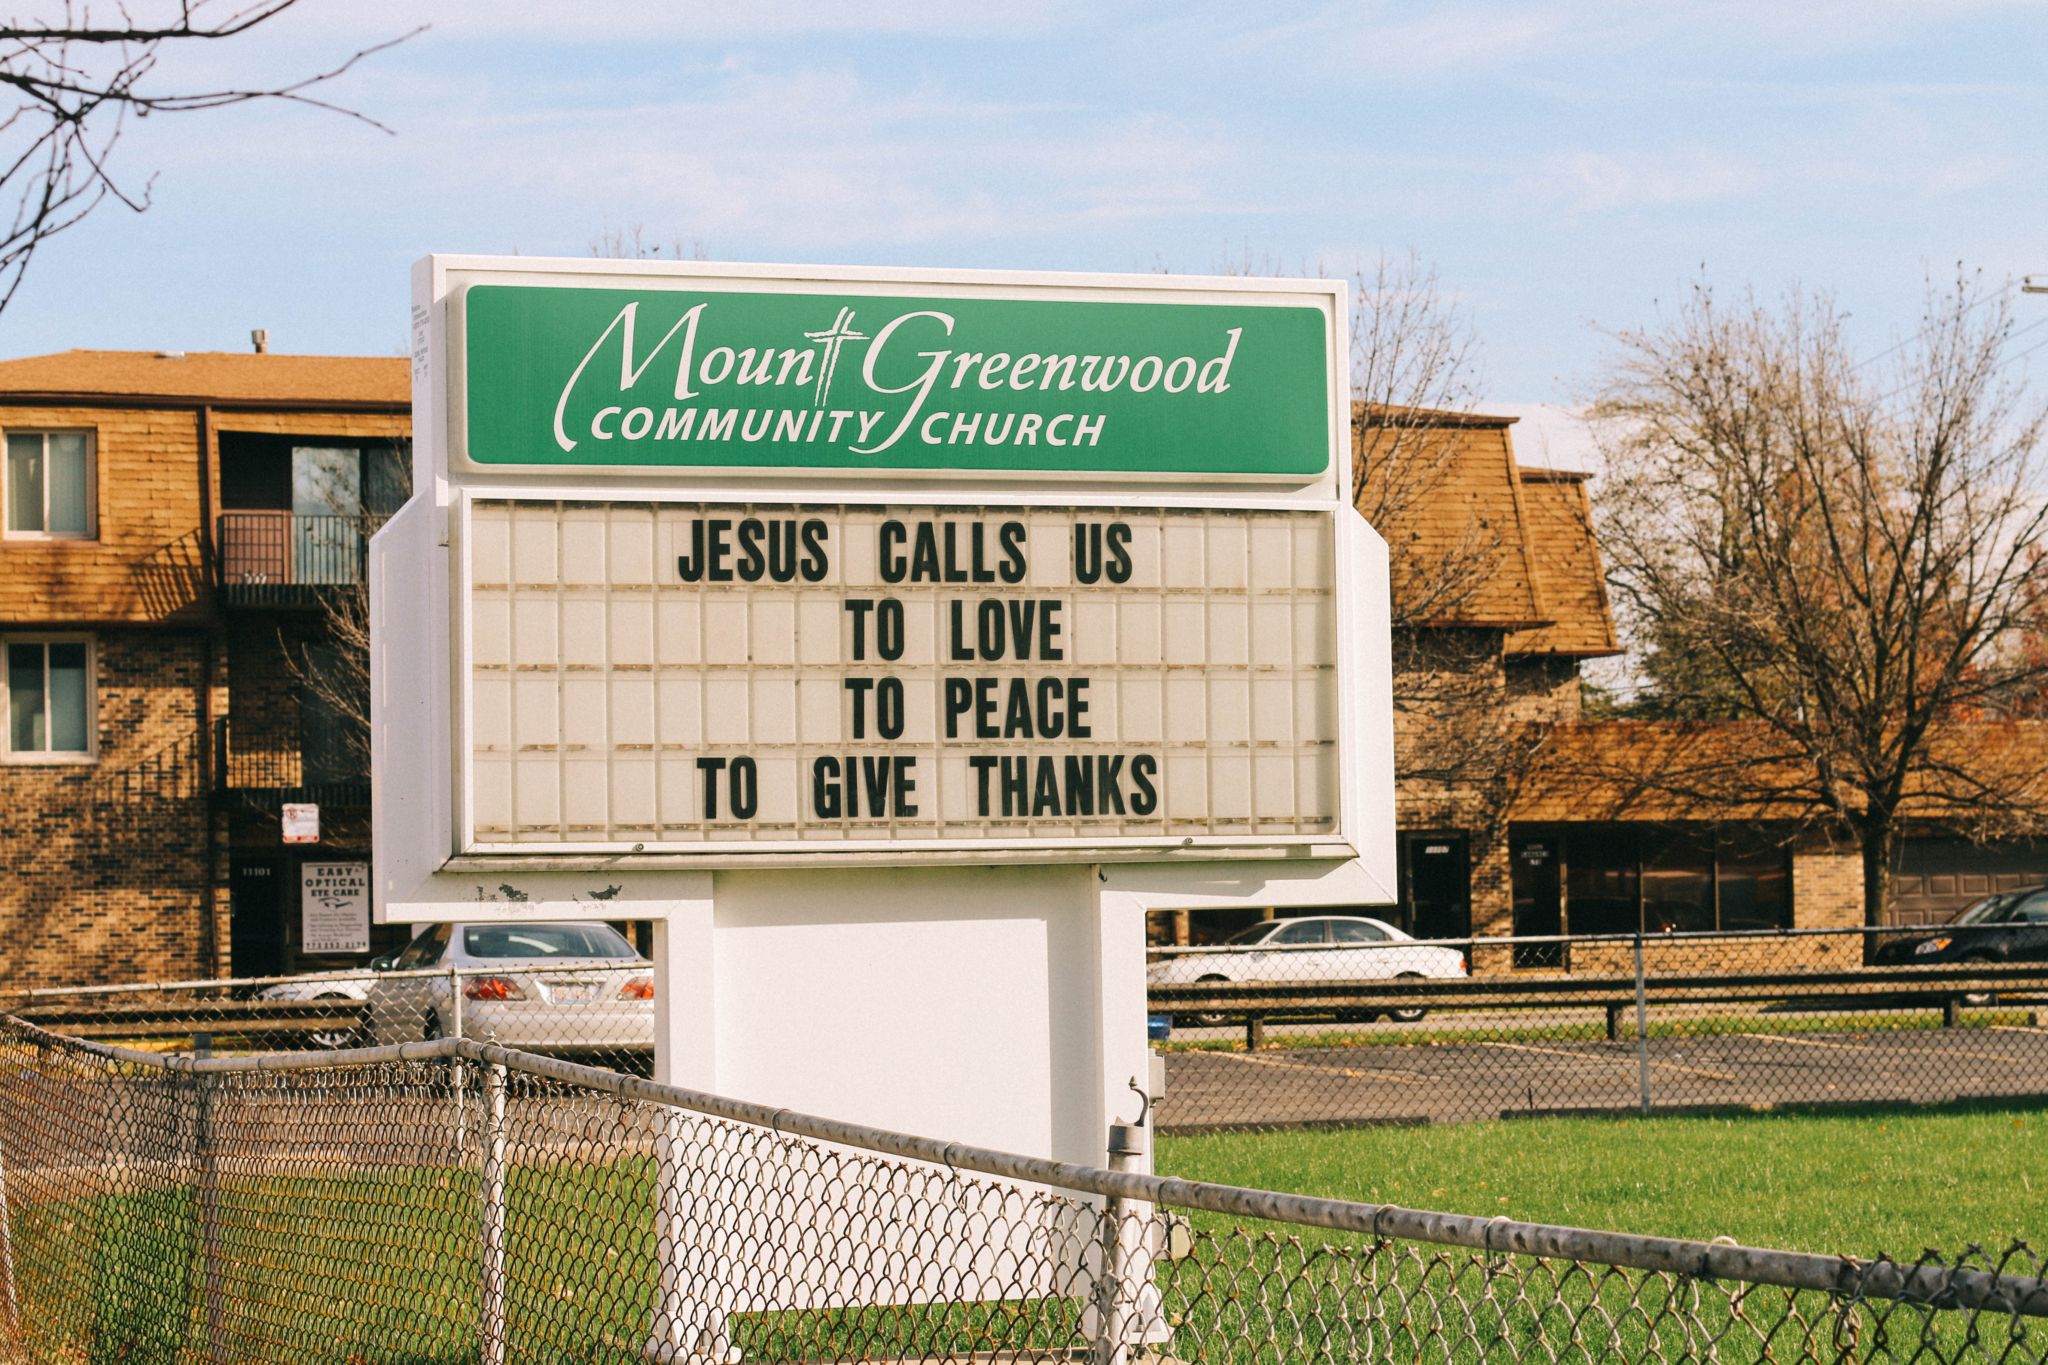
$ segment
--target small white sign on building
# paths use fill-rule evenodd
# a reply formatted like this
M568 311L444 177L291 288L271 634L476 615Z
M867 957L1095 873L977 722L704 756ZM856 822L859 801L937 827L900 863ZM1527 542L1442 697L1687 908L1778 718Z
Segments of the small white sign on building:
M287 844L319 842L319 806L315 804L284 804L282 808L282 841Z
M369 951L370 896L369 891L369 865L364 862L303 863L302 868L302 953L360 953Z

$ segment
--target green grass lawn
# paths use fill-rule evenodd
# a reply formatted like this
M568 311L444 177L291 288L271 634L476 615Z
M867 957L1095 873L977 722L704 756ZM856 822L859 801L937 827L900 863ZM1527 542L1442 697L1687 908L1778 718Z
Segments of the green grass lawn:
M1952 1256L1973 1242L1997 1252L2021 1235L2048 1240L2048 1163L2042 1160L2048 1105L2020 1102L1896 1108L1816 1115L1759 1115L1728 1118L1542 1119L1426 1127L1161 1138L1156 1165L1162 1175L1320 1196L1699 1240L1728 1236L1749 1245L1868 1257L1883 1252L1907 1260L1932 1247Z

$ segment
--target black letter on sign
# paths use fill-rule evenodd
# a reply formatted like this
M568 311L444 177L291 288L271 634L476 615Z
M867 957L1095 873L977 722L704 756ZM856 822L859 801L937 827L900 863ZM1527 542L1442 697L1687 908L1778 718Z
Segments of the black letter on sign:
M1121 584L1129 581L1132 571L1132 561L1126 548L1131 538L1131 528L1126 524L1120 522L1109 524L1106 538L1111 559L1106 568L1106 575L1112 583Z
M1097 783L1099 795L1099 806L1102 814L1125 814L1125 807L1120 782L1124 759L1122 755L1098 755Z
M985 566L985 545L984 524L978 521L971 524L971 580L977 583L992 583L996 581L996 573Z
M931 521L920 521L917 526L911 556L910 582L928 581L936 583L943 581L940 567L937 541Z
M887 814L886 807L892 762L889 756L878 757L870 755L863 758L864 778L870 817L880 818Z
M907 568L907 562L902 555L890 556L891 545L904 545L907 536L906 529L901 522L891 520L883 523L879 530L879 569L884 582L895 583L903 581Z
M1008 606L1011 637L1014 645L1017 660L1029 660L1037 603L1035 599L1023 599L1009 602Z
M762 578L767 566L761 548L760 543L767 530L763 522L755 518L748 518L741 521L739 527L739 547L744 557L738 567L739 576L743 581L754 582Z
M978 781L978 814L984 818L990 815L990 784L991 772L998 759L991 755L974 755L969 758L970 767L976 770Z
M876 726L881 737L886 740L895 740L901 736L904 726L904 688L899 678L883 677L876 689Z
M945 735L949 739L958 737L958 719L973 709L972 685L968 679L959 677L948 677L944 681L946 718ZM982 780L986 786L986 775Z
M1004 562L997 567L1003 582L1013 584L1021 582L1026 575L1026 562L1021 547L1026 535L1026 528L1021 522L1005 522L999 532L999 540L1006 557Z
M1073 528L1074 536L1074 569L1077 580L1084 584L1094 584L1100 579L1102 566L1102 528L1100 523L1076 523Z
M1082 699L1081 693L1089 687L1090 681L1085 678L1069 678L1067 689L1067 731L1069 739L1084 739L1092 737L1092 727L1082 721L1081 717L1090 709L1089 703Z
M918 806L906 802L906 795L915 790L916 783L908 776L917 761L914 757L894 757L893 807L892 814L896 817L908 818L918 815Z
M1057 677L1044 677L1039 680L1037 688L1037 724L1039 738L1057 738L1063 733L1065 717L1055 703L1063 694L1062 682Z
M994 721L997 703L994 693L999 681L991 676L974 679L975 699L975 733L977 739L992 739L1000 737L1000 732Z
M852 656L855 661L865 660L865 613L873 608L874 604L871 599L845 599L842 608L853 615Z
M797 524L793 519L785 522L772 521L768 523L768 571L771 579L779 584L794 581L798 570Z
M1063 649L1052 643L1054 637L1062 634L1062 627L1053 619L1061 609L1061 603L1057 600L1045 600L1040 602L1040 636L1038 658L1044 661L1063 661Z
M803 524L802 531L803 542L807 554L801 566L801 572L804 579L810 582L822 581L828 571L828 557L822 541L830 534L825 522L818 520L808 520Z
M841 816L841 800L838 780L840 768L837 758L821 757L814 761L814 812L819 818L835 819Z
M975 657L973 647L965 643L964 602L960 599L954 599L949 604L950 637L949 648L951 661L971 661Z
M944 582L965 582L969 580L968 572L957 567L957 523L949 521L944 524Z
M877 611L876 634L877 651L884 661L895 661L902 656L905 646L905 615L902 603L896 599L881 599Z
M704 819L713 820L718 818L717 784L719 771L725 767L726 760L722 758L700 758L696 760L696 767L704 773Z
M1027 782L1029 770L1029 759L1026 755L1013 758L1005 756L1001 760L1002 813L1004 817L1027 815Z
M709 523L709 550L707 580L715 582L730 582L734 580L733 570L724 566L723 561L732 551L732 547L725 542L724 535L733 525L731 520L712 519Z
M845 689L853 694L853 739L865 739L865 699L867 690L873 686L873 680L864 678L846 678L843 684Z
M983 599L977 610L977 648L981 659L985 661L999 661L1005 652L1005 611L1003 602L998 599Z
M1135 788L1129 801L1132 813L1141 816L1149 816L1157 807L1158 803L1156 791L1150 779L1157 770L1157 761L1151 754L1139 754L1131 758L1131 776Z
M1063 763L1065 789L1065 812L1069 815L1079 814L1090 815L1094 813L1093 780L1093 768L1087 755L1070 755L1065 755Z
M677 566L680 579L685 582L701 582L705 569L704 546L704 520L693 518L691 536L692 551L690 555L678 556Z
M758 804L758 787L755 761L750 756L732 759L729 775L730 804L734 818L745 820L754 817Z

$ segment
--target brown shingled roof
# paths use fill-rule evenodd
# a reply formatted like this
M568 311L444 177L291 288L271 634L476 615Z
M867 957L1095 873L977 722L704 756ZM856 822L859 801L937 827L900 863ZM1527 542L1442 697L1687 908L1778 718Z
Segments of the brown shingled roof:
M1427 495L1406 509L1395 524L1375 526L1388 543L1397 594L1404 573L1431 574L1442 564L1479 551L1495 555L1491 570L1458 602L1450 615L1427 624L1531 628L1549 624L1551 617L1528 534L1519 481L1507 429L1517 419L1413 410L1371 410L1357 403L1356 456L1372 471L1374 444L1394 439L1386 428L1430 429L1449 449L1441 449L1442 467ZM1361 504L1376 501L1370 487ZM1431 450L1426 457L1435 464L1439 450Z
M1594 539L1584 473L1524 466L1519 469L1531 543L1555 624L1509 635L1504 651L1511 655L1609 656L1621 653L1613 623L1597 543Z
M193 402L364 406L410 406L410 361L403 357L312 356L244 353L194 352L176 355L144 351L77 350L0 362L0 395L149 398Z

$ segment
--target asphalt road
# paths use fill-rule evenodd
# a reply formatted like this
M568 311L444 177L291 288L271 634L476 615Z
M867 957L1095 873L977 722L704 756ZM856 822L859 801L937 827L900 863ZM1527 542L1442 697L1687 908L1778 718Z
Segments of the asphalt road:
M1653 1111L1844 1103L1939 1101L2048 1094L2048 1030L2031 1027L1906 1028L1851 1031L1816 1018L1789 1032L1783 1019L1759 1020L1758 1031L1733 1031L1701 1037L1650 1039L1639 1055L1637 1041L1558 1040L1468 1041L1441 1044L1266 1048L1258 1052L1169 1052L1157 1122L1164 1132L1290 1126L1477 1121L1545 1112L1623 1112L1640 1108L1646 1078ZM1521 1031L1535 1022L1524 1014L1513 1021ZM1454 1017L1439 1016L1430 1022L1449 1027Z

